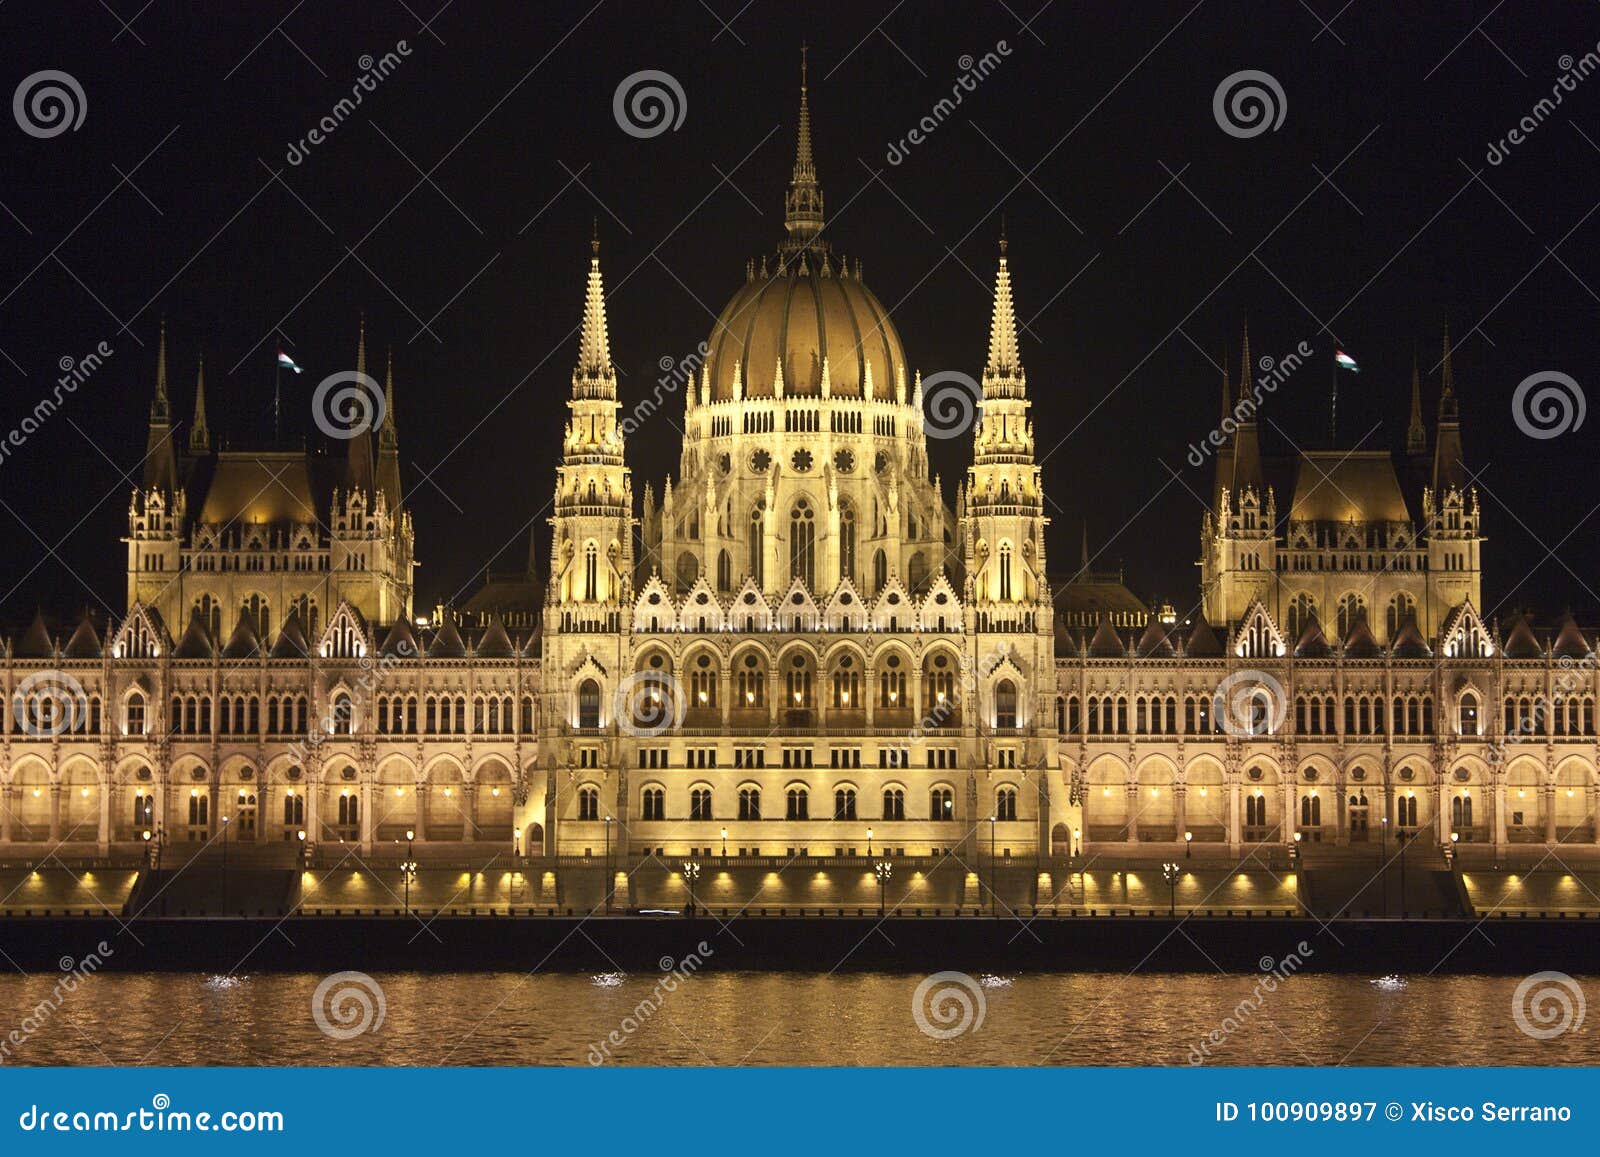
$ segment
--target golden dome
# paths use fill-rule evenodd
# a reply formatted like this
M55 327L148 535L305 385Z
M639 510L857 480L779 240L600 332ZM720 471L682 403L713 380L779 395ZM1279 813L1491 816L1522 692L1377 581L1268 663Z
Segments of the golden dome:
M723 310L707 343L712 401L733 400L735 375L741 379L743 397L773 397L781 357L784 396L821 396L824 360L828 369L830 396L866 398L865 384L870 370L873 399L893 401L897 375L906 372L902 343L883 305L857 276L846 276L825 250L812 249L781 260L776 272L752 275Z

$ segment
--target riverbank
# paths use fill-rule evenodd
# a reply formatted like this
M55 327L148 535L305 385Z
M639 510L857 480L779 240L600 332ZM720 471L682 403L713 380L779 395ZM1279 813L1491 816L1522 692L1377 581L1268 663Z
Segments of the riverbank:
M29 972L56 971L95 952L99 971L199 971L223 974L325 969L452 971L492 969L586 972L655 969L709 946L719 970L825 971L856 969L1255 972L1296 956L1295 970L1376 974L1430 972L1521 974L1542 970L1585 971L1600 957L1600 918L1337 920L1150 915L1002 917L831 916L824 918L603 915L567 916L448 915L435 918L402 914L381 916L139 918L131 921L112 916L0 918L0 952Z

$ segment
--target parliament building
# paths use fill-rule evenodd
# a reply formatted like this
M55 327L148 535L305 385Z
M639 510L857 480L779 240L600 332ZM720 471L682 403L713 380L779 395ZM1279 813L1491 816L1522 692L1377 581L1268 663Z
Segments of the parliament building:
M1480 618L1484 525L1465 459L1447 338L1434 421L1426 424L1415 374L1406 452L1303 451L1286 463L1263 462L1253 408L1248 331L1236 381L1223 380L1223 440L1198 537L1200 592L1190 613L1145 608L1116 575L1050 565L1029 379L1018 346L1011 263L1000 241L985 354L960 428L971 462L952 494L929 469L948 373L925 385L886 308L830 239L802 86L797 148L777 249L750 262L701 350L680 366L682 449L677 474L636 489L625 435L669 418L625 411L612 360L599 243L589 257L562 449L535 572L497 577L461 607L419 608L414 597L415 529L402 489L396 388L387 368L381 422L329 452L219 449L207 428L203 371L180 424L163 330L140 485L128 496L126 613L52 629L42 617L7 641L0 676L9 706L0 738L0 857L82 854L137 863L150 846L256 845L317 862L339 855L500 856L553 870L604 858L619 876L645 860L723 859L748 864L1019 864L1042 880L1087 857L1227 859L1412 837L1435 850L1598 843L1594 646L1570 616L1547 625Z

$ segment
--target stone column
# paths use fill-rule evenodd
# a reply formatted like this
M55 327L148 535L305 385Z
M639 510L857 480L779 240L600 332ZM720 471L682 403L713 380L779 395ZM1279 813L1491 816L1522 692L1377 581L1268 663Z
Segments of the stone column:
M1337 846L1344 846L1348 844L1347 816L1346 811L1348 793L1346 787L1336 783L1333 789L1333 796L1332 801L1334 813L1336 832L1335 842Z
M429 796L429 786L426 782L415 785L414 793L415 820L412 829L415 834L416 842L426 842L427 805Z
M61 806L63 786L59 783L50 783L49 788L49 826L48 839L52 846L59 844L61 837Z
M1282 791L1283 813L1280 829L1282 842L1287 846L1293 846L1295 833L1298 822L1298 789L1293 781L1285 780Z
M462 840L466 842L475 842L477 831L477 797L478 787L476 783L463 784L462 790L463 794L462 808L463 830Z
M1175 839L1181 844L1185 842L1184 838L1187 827L1187 784L1176 784L1174 790Z
M375 828L372 811L373 801L373 785L370 776L365 776L361 781L359 790L360 812L360 823L359 828L362 854L371 856L373 850Z
M1497 779L1493 787L1493 840L1496 848L1503 848L1507 843L1507 811L1506 789L1504 782Z
M1544 811L1544 837L1545 843L1553 845L1557 842L1556 817L1555 813L1556 791L1554 786L1548 784L1540 787L1540 795Z
M1139 807L1138 786L1136 782L1130 782L1126 788L1126 842L1135 845L1138 841L1138 813Z
M108 781L102 787L100 792L97 840L97 853L103 857L109 854L112 835L111 829L112 807L115 787Z
M1227 783L1227 829L1230 851L1237 854L1242 846L1241 813L1241 785L1236 778Z
M1434 794L1435 805L1437 810L1437 819L1436 823L1439 843L1443 846L1450 845L1451 825L1448 798L1448 787L1441 779Z
M312 780L308 776L305 790L305 828L308 844L314 844L320 841L322 837L320 815L321 785ZM296 836L296 843L300 842Z

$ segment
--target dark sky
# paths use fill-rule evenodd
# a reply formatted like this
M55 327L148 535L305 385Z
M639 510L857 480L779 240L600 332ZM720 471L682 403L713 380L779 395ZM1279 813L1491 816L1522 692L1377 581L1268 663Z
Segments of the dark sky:
M40 69L70 73L86 96L82 126L44 140L1 126L0 428L13 429L54 382L57 364L108 342L113 357L0 466L0 618L120 603L128 482L142 454L160 316L168 317L176 408L187 417L197 352L205 350L212 424L238 447L269 435L275 326L308 370L284 398L291 430L310 430L309 390L327 373L349 368L361 310L375 351L394 346L403 465L417 529L420 603L465 597L487 566L520 566L530 519L543 523L572 363L592 218L599 217L614 351L628 404L646 394L660 361L692 352L755 257L777 244L793 144L800 41L809 39L816 151L836 246L857 257L922 371L982 368L1000 212L1005 212L1058 569L1075 563L1084 518L1101 568L1121 565L1143 596L1193 602L1201 502L1211 478L1184 456L1216 423L1220 356L1248 312L1255 356L1280 357L1304 340L1317 352L1263 411L1268 454L1326 441L1329 358L1341 344L1363 367L1341 383L1342 442L1389 449L1403 442L1412 348L1420 349L1431 420L1442 325L1449 316L1467 441L1488 528L1486 603L1600 615L1600 489L1593 484L1598 416L1556 439L1530 439L1512 421L1512 391L1532 373L1562 371L1590 391L1600 384L1600 73L1580 81L1498 165L1486 155L1600 38L1595 4L1184 3L829 4L703 3L493 4L420 0L201 5L123 0L62 5L13 0L0 9L6 93ZM677 78L687 103L679 129L641 140L620 130L611 103L623 78L653 68ZM1247 139L1225 134L1212 111L1219 83L1243 69L1270 73L1285 94L1282 125ZM963 59L1003 42L1011 52L900 165L885 155L958 81ZM404 39L411 54L299 165L285 156L380 57ZM628 445L638 491L677 465L678 432L659 417ZM965 439L936 448L950 498L969 450Z

